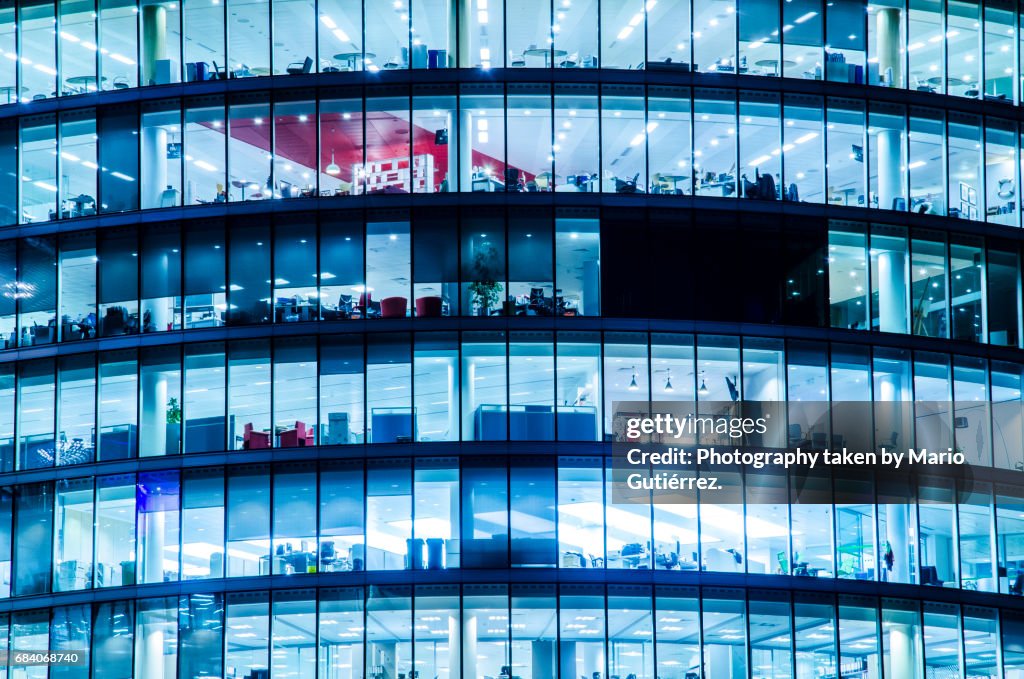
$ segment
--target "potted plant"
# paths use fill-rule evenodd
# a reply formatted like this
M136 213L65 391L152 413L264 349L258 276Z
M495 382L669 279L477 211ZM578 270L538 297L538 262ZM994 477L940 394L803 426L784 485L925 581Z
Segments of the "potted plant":
M487 316L491 307L499 301L503 287L501 283L494 278L492 263L497 262L497 254L489 242L483 242L474 256L473 273L473 281L469 284L468 289L474 301L479 307L479 315Z
M175 396L168 399L166 411L166 437L165 442L167 454L175 454L179 452L179 448L181 437L182 409L179 401Z

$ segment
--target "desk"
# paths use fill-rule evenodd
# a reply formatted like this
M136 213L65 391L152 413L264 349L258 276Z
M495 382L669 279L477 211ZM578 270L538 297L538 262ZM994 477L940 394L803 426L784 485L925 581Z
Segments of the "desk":
M66 321L62 323L61 336L63 340L93 339L95 336L95 325L89 323L85 321Z
M729 196L735 193L735 180L725 181L706 182L697 185L696 189L696 193L700 195L710 195Z
M6 93L6 104L14 103L20 100L20 95L28 91L28 88L24 87L19 88L14 86L4 86L0 88L0 92ZM15 95L13 103L12 100L12 95Z
M570 178L574 181L568 181L555 185L555 192L567 192L571 191L588 192L596 192L599 180L596 174L592 176L586 175L573 175L569 174L566 179Z
M287 302L279 301L275 311L275 319L277 323L288 322L300 322L317 320L317 306L308 302L297 303L289 299Z
M568 54L566 50L545 48L532 47L527 49L523 52L524 57L529 56L543 56L544 60L544 67L547 68L551 66L553 57L562 57Z
M779 68L780 62L776 59L763 59L755 62L755 65L764 68L771 68L774 76L779 76ZM785 68L790 68L796 65L795 61L783 59L782 66Z
M231 185L241 190L241 197L244 202L245 198L245 192L246 188L258 190L260 185L255 182L244 180L232 180Z
M68 77L65 82L70 85L76 86L77 93L84 93L90 91L96 91L99 85L108 81L105 76L85 75Z
M849 199L852 194L856 193L857 189L853 188L845 188L843 189L835 190L834 193L843 195L843 205L850 205Z
M377 54L370 52L346 52L333 55L335 60L345 63L349 71L361 70L362 62L366 59L371 59L376 58Z
M70 216L87 216L94 215L96 210L94 197L83 194L77 195L77 197L66 199L66 203L70 203L73 207Z
M589 406L561 406L555 407L543 405L514 405L510 406L485 404L478 407L474 414L474 440L554 440L556 425L559 440L590 441L597 440L597 427L598 417L596 408Z
M273 574L279 574L316 573L317 559L313 553L302 551L293 551L291 552L274 554L273 565Z
M936 76L928 78L927 82L932 85L938 87L942 86L945 79L945 84L950 87L957 87L962 86L966 83L962 79L955 77L942 78L941 76Z
M505 184L496 178L491 176L477 177L472 179L472 192L501 192L505 190Z
M659 180L670 182L672 185L674 193L675 192L679 193L678 182L690 179L690 175L678 175L660 174L656 176L661 179Z

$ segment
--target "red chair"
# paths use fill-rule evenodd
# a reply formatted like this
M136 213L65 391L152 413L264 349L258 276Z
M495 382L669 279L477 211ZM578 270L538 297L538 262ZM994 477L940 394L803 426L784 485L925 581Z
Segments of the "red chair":
M359 294L358 304L354 306L354 310L358 311L363 318L367 318L369 315L370 307L372 303L372 294L367 292Z
M244 425L243 445L243 449L249 450L258 449L270 449L270 436L269 432L255 431L251 422Z
M403 318L406 316L407 304L407 298L395 296L381 299L381 318Z
M315 445L314 438L314 433L312 429L307 429L305 423L300 421L296 421L294 429L284 431L280 435L280 443L281 447L306 447Z
M440 296L426 296L417 299L415 303L416 317L442 317L443 301Z

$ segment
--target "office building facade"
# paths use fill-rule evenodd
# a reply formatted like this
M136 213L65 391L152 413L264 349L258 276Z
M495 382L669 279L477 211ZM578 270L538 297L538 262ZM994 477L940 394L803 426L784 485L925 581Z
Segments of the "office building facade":
M1024 315L1020 181L1024 146L1024 21L1013 2L817 0L0 0L0 447L0 641L2 677L308 679L1021 679L1024 675ZM778 446L923 447L964 453L972 473L734 469L722 479L741 491L737 503L625 505L611 501L614 403L639 399L700 405L743 400L784 403ZM13 651L81 652L79 663L25 665ZM854 424L829 417L839 402L859 409Z

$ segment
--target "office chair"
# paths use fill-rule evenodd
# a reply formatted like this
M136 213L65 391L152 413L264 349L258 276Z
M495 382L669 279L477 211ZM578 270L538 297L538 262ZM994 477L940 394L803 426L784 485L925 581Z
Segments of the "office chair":
M921 585L942 586L944 582L938 578L936 566L921 566Z
M615 193L637 193L637 183L639 176L639 172L630 180L621 180L617 178L615 180Z
M725 378L729 392L731 400L734 402L738 401L739 397L739 393L737 388L736 379L730 379L727 375Z
M743 198L758 198L758 187L757 183L749 181L744 173L741 177L741 185Z
M313 64L313 60L307 56L302 63L297 62L289 65L286 70L289 75L306 74L311 72Z
M1009 592L1011 595L1024 596L1024 572L1022 572L1017 574L1014 580L1009 587Z

